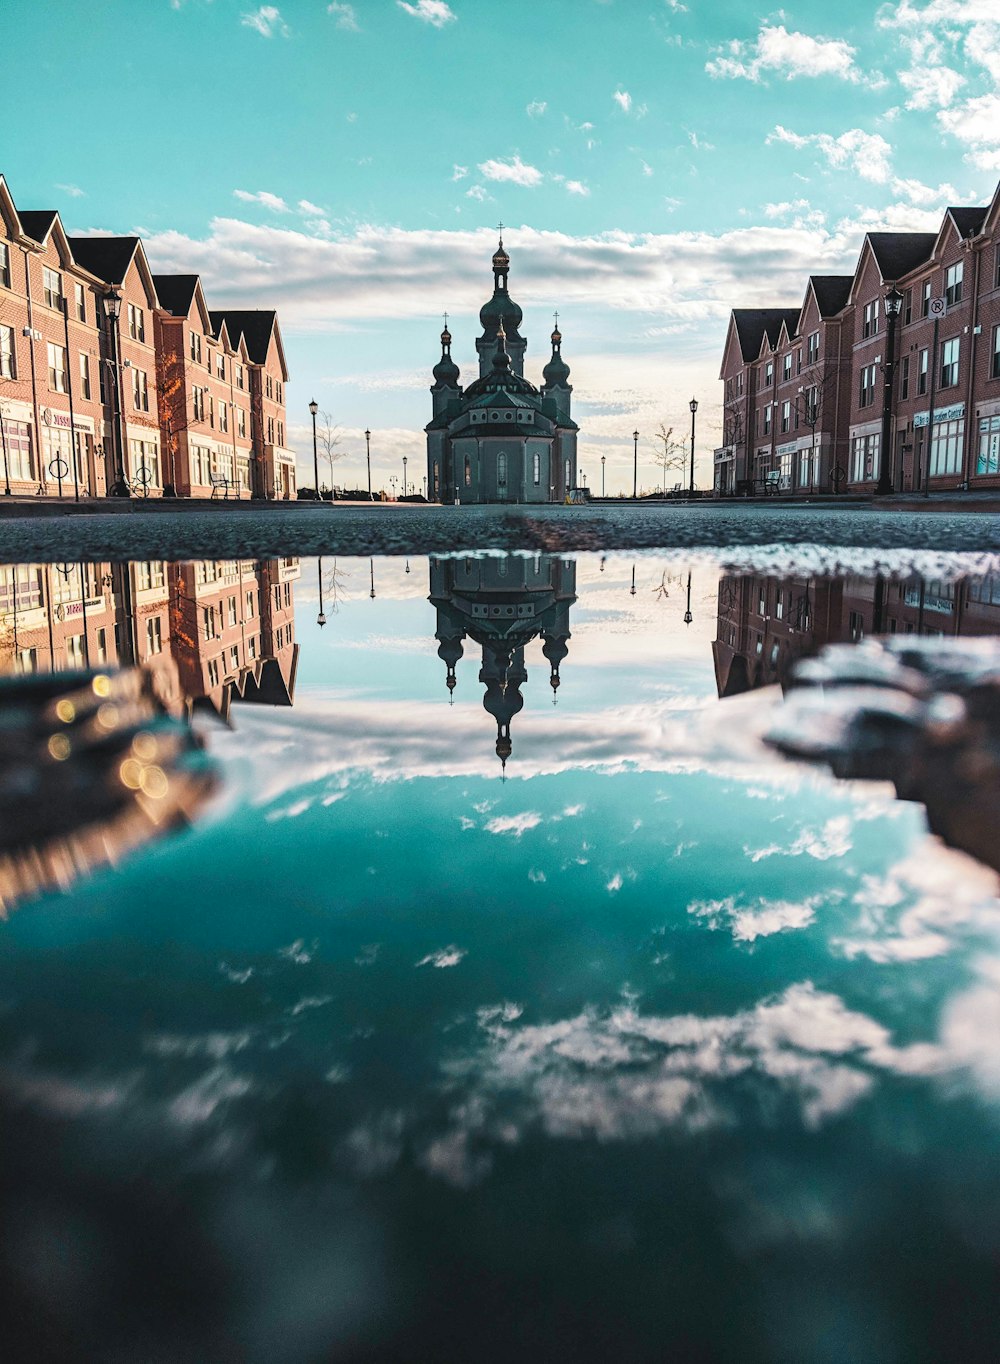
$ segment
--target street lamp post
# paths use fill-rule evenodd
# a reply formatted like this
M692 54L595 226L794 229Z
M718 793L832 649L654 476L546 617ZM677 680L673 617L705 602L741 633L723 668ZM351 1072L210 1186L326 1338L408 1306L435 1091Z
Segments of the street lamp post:
M368 485L369 501L373 500L372 494L371 479L370 448L370 442L371 432L367 428L365 432L367 460L367 471Z
M633 431L634 451L633 489L633 500L637 499L637 449L639 434L638 430Z
M318 564L319 611L317 617L317 624L321 627L325 626L327 618L324 611L323 598L322 557L318 557Z
M692 580L691 571L689 570L687 578L687 595L686 610L683 619L685 624L689 626L692 623L693 617L691 609L691 586Z
M394 501L396 497L396 486L398 482L398 476L394 474L389 477L389 481L392 489L392 497Z
M606 455L601 455L601 492L602 500L605 496L605 473Z
M112 445L115 464L116 480L111 490L112 495L126 498L131 496L124 470L124 457L121 424L122 415L121 382L118 327L122 302L120 293L110 288L103 296L103 303L108 323L113 398L112 409Z
M4 479L5 485L4 492L5 496L12 496L11 492L9 472L9 459L6 432L4 425L4 420L2 404L0 404L0 445L2 445L2 452L4 468Z
M318 468L317 422L318 405L314 399L308 405L312 420L313 447L314 461L314 489L317 500L320 496Z
M904 297L893 284L884 297L884 306L887 323L886 357L883 366L883 395L880 446L880 466L876 494L882 496L893 493L892 444L892 409L895 356L895 332Z
M408 457L404 455L402 458L403 470L403 490L402 495L405 500L407 493L407 467Z
M695 426L698 403L696 399L692 398L689 403L691 415L691 460L689 486L689 497L692 497L695 490L694 477L695 443Z

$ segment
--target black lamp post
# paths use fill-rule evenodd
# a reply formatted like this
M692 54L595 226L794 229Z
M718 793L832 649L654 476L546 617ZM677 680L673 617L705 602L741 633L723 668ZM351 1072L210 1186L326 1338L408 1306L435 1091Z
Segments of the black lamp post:
M601 492L602 500L605 496L605 473L606 455L601 455Z
M408 457L404 455L402 458L403 470L403 490L402 495L405 500L407 493L407 467Z
M319 611L317 617L317 624L321 627L325 626L327 619L324 611L323 598L322 559L320 556L318 562Z
M696 414L698 407L698 403L696 399L692 398L689 403L691 415L691 459L689 489L689 496L693 496L695 488L694 479L695 439L695 430Z
M634 465L633 488L633 500L637 499L637 447L639 435L638 429L633 432L634 450Z
M0 445L2 445L2 451L4 470L4 479L5 485L4 492L5 496L12 496L11 491L9 473L9 459L6 434L2 405L0 405Z
M317 426L316 422L318 410L318 405L314 399L309 404L309 409L312 419L314 466L314 489L317 500L320 496L318 468Z
M686 608L683 619L685 624L688 626L692 623L693 617L691 609L691 586L692 578L690 569L687 578L687 597Z
M367 459L367 469L368 485L369 501L373 500L372 496L371 479L370 450L370 442L371 432L367 428L365 432Z
M886 358L883 367L883 396L880 447L880 467L876 495L887 495L893 493L891 440L892 436L892 406L895 358L895 332L904 297L893 284L884 297L884 306L887 322Z
M122 412L119 343L119 321L122 301L120 293L110 288L103 296L103 303L109 326L110 365L112 370L112 444L116 478L111 490L112 495L127 498L131 495L125 475L124 464L123 439L121 426Z

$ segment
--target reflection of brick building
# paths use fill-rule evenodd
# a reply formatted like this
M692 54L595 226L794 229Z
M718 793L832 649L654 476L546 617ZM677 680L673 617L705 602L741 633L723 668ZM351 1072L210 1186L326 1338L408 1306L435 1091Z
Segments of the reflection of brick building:
M789 667L798 658L812 654L828 643L857 641L869 635L911 634L928 635L1000 635L1000 578L965 578L952 583L915 577L897 581L880 575L872 577L850 576L841 579L773 578L757 575L725 575L719 585L717 637L712 646L718 693L721 698L787 680Z
M298 652L294 629L293 583L299 576L298 559L260 561L218 561L174 564L158 561L116 565L0 566L0 673L43 673L88 668L141 667L154 676L156 696L174 713L195 705L208 705L225 717L233 700L288 705L293 700Z

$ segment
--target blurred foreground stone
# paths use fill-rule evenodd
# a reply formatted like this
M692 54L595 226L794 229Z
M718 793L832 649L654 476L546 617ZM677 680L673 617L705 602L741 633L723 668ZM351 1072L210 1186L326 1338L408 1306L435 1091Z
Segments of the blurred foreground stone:
M68 887L77 878L178 825L191 820L215 788L216 777L201 742L185 719L170 714L159 693L156 675L140 667L117 672L81 672L0 679L0 915L4 915L22 899L48 889Z
M890 780L899 798L924 803L930 829L947 843L1000 871L1000 640L895 636L832 646L795 666L781 713L766 735L767 742L787 756L827 764L839 778Z

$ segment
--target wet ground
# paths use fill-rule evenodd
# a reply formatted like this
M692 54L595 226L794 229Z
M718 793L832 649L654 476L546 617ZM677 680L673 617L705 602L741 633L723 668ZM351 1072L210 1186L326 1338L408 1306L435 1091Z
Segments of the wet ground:
M823 575L826 551L770 547L785 518L766 519L756 553L785 571L726 570L732 552L301 558L121 563L28 563L0 573L0 670L46 687L34 713L0 731L0 1197L0 1288L10 1359L187 1361L608 1360L897 1364L992 1360L1000 1356L1000 909L995 871L931 835L920 792L892 785L904 771L858 758L858 682L877 690L883 713L911 719L913 742L931 742L999 677L1000 583L987 558L936 544L875 574ZM66 797L92 762L142 807L145 834L121 846L103 811ZM183 829L156 818L178 772L160 739L189 725L205 783ZM79 688L104 676L156 707L108 715ZM81 860L68 830L70 810L101 839L106 857ZM920 680L916 652L951 649L940 685ZM40 812L27 844L8 816L32 792ZM955 744L961 799L983 769ZM81 669L62 698L47 679L72 663ZM994 745L988 727L970 742L980 757ZM340 511L302 510L303 525Z
M257 557L281 554L383 554L473 552L486 548L561 551L668 547L725 549L771 546L843 547L860 549L995 552L1000 544L1000 515L991 511L953 511L942 504L932 511L885 511L878 505L771 507L699 503L638 505L458 508L417 505L302 504L262 509L251 506L190 509L176 512L130 508L128 513L0 520L0 561L247 555Z

